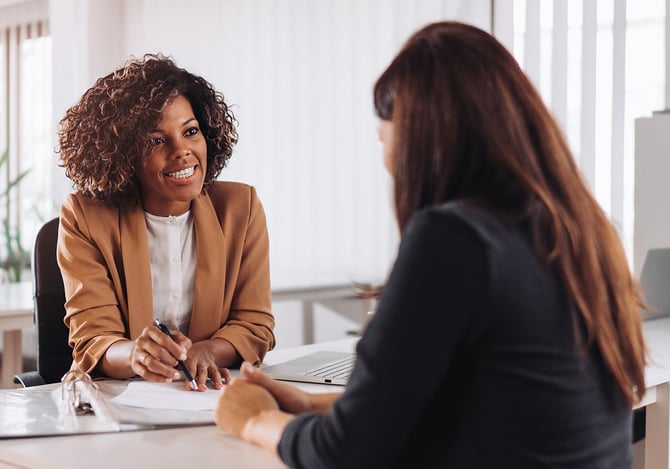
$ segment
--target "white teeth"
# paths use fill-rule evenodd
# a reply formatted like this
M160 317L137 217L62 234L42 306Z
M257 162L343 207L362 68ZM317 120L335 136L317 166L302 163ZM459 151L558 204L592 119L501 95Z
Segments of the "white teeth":
M173 178L177 178L182 179L190 177L194 172L194 167L190 167L173 173L167 173L166 176Z

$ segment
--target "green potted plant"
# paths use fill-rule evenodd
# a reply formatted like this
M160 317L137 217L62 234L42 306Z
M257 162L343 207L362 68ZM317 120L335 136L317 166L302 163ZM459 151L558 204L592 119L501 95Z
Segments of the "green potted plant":
M9 204L9 197L12 190L26 177L31 169L27 169L8 182L7 186L0 191L0 203L6 203L6 210L5 217L2 221L2 244L0 262L0 270L4 271L6 279L10 282L17 282L21 281L23 272L30 267L30 252L23 248L21 237L21 232L20 228L13 229L10 223L11 208ZM2 173L2 169L7 163L9 156L9 150L8 146L0 157L0 174Z

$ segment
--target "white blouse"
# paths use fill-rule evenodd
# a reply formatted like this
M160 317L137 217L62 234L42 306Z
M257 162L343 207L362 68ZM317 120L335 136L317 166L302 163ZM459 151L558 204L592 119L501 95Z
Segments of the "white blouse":
M145 218L147 226L152 277L153 313L153 318L161 320L171 329L179 329L183 334L188 334L194 295L196 264L197 259L193 217L190 210L182 215L163 217L150 214L145 211Z

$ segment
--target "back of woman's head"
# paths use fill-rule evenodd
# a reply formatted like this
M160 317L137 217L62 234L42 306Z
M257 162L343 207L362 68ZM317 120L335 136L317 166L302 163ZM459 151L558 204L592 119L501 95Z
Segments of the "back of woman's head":
M623 394L631 403L644 389L644 348L639 315L640 301L618 234L590 192L573 160L562 132L534 87L510 53L490 34L473 26L455 22L429 24L412 35L376 83L374 91L375 107L379 118L393 122L393 133L390 157L395 188L396 215L402 231L416 210L452 200L460 200L488 208L519 224L526 232L538 256L558 274L565 287L574 315L586 332L586 337L577 339L584 347L597 346Z
M443 22L429 25L414 33L375 85L375 104L379 117L393 121L395 131L394 176L396 183L396 205L399 223L402 228L414 211L422 207L457 198L468 199L513 210L527 210L532 201L547 186L561 195L570 189L556 182L564 179L569 185L578 175L560 130L543 104L540 97L515 60L494 37L475 27L455 22Z
M207 144L207 170L205 186L209 185L218 175L232 154L233 147L237 140L234 117L220 93L206 80L177 66L172 59L161 54L147 54L139 59L130 59L120 68L98 80L65 115L59 125L59 151L62 165L78 192L99 202L114 203L137 197L136 170L152 148L149 133L156 129L165 106L178 95L182 95L189 100Z

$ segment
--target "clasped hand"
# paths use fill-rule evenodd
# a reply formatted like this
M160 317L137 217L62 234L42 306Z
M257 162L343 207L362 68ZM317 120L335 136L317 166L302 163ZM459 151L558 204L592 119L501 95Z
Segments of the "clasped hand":
M236 436L263 446L268 439L274 442L287 422L292 418L292 414L314 411L313 395L288 384L273 379L249 363L244 361L240 369L240 378L234 378L223 390L219 399L215 413L215 422L220 429ZM265 430L255 431L252 427L251 422L262 414L268 417L265 422L257 427L265 427Z

